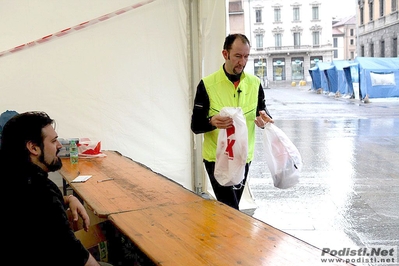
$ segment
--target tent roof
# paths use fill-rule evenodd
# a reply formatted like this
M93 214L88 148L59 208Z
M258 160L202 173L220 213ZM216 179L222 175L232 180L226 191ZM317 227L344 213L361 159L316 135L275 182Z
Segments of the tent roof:
M318 62L317 65L320 70L325 70L334 68L334 64L333 66L331 62Z
M380 70L387 69L398 69L399 67L399 58L389 58L369 57L356 57L355 62L359 63L360 67L364 69L375 69L373 70L382 69Z
M339 70L343 70L343 68L349 66L351 62L352 61L344 60L333 60L332 64L336 66L335 67Z

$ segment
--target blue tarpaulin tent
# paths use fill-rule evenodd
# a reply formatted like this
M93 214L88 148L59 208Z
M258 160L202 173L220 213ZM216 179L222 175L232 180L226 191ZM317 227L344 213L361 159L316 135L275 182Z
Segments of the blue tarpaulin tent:
M330 92L335 93L334 88L335 86L336 88L337 79L335 74L334 65L333 66L331 62L320 62L316 65L319 67L321 80L321 86L322 90L326 93Z
M312 79L312 87L314 87L314 89L320 89L320 88L325 92L335 92L333 87L337 87L336 82L337 84L337 78L335 74L334 65L331 64L333 63L327 62L318 62L316 66L308 70Z
M354 90L353 83L358 83L359 81L358 73L359 73L358 67L358 63L351 62L348 66L343 67L344 75L346 80L347 86L347 90L346 95L351 96L351 97L354 96Z
M332 62L335 67L337 81L334 85L338 86L333 90L336 92L338 91L341 95L348 94L348 84L347 80L345 76L344 67L346 67L350 65L350 62L346 60L335 60Z
M311 87L312 90L316 90L321 87L321 81L319 69L317 65L309 69L309 73L311 77L312 80Z
M358 63L359 79L359 89L360 99L364 99L367 95L370 98L378 98L399 97L399 58L387 58L365 57L358 57L354 61Z

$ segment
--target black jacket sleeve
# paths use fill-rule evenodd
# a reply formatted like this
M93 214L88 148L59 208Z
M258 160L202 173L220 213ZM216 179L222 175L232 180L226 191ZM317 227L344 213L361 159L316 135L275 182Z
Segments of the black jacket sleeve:
M213 130L217 127L212 126L209 122L211 117L209 117L209 112L210 104L209 97L206 91L203 81L201 80L198 85L195 97L194 102L193 110L191 120L191 129L193 133L198 134L208 132Z
M269 112L267 108L265 100L265 96L263 88L261 84L259 86L258 99L257 114L255 115L259 116L259 111L264 110L268 116L272 119L272 117Z

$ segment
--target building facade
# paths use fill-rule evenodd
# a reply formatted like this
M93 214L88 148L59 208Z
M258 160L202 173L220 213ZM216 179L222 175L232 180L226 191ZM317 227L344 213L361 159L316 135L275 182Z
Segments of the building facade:
M329 9L330 1L325 1L303 0L299 1L285 0L243 0L244 19L245 27L245 33L251 42L251 54L247 64L246 70L255 74L263 80L267 80L270 82L288 82L304 80L310 81L309 69L316 65L320 61L331 62L333 58L332 31L332 18L329 14Z
M343 18L337 21L333 21L332 31L333 37L333 60L352 60L357 56L356 49L356 40L357 36L356 31L357 27L356 20L356 16L354 15L349 17Z
M243 1L241 0L229 0L228 7L229 21L229 25L230 33L240 33L245 34L244 12L243 5Z
M399 17L398 8L398 0L359 0L357 7L357 18L358 30L357 28L358 36L357 47L358 55L362 57L399 57L398 48Z

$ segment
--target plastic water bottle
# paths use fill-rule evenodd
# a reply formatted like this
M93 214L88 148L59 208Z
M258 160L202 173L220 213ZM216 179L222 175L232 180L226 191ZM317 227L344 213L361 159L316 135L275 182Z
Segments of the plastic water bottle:
M78 162L78 149L77 144L75 140L71 140L70 143L70 160L71 164L77 164Z

